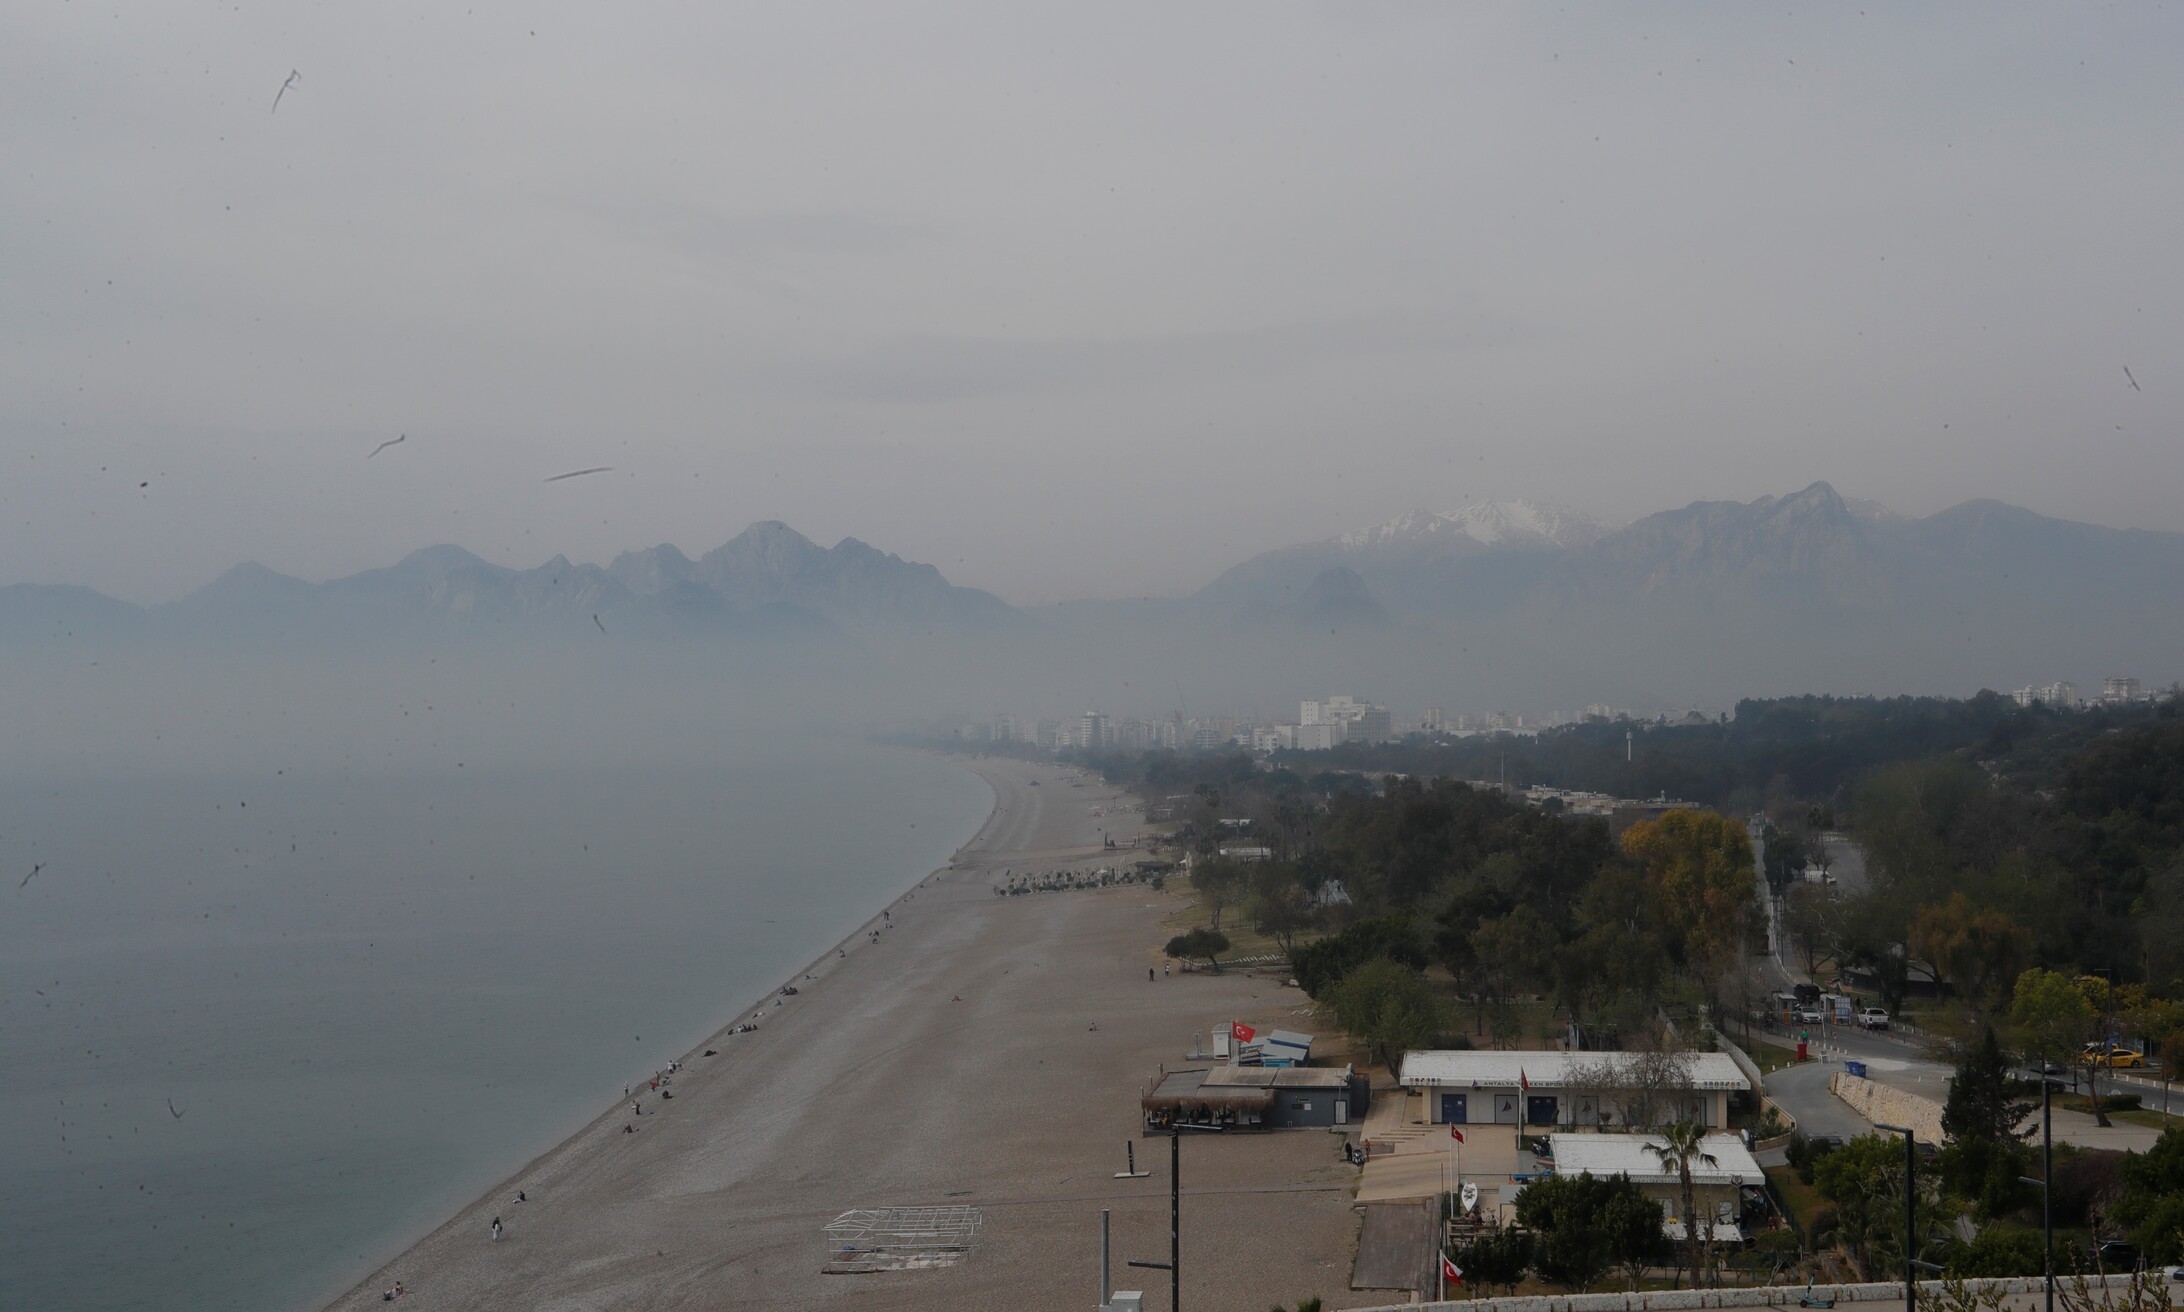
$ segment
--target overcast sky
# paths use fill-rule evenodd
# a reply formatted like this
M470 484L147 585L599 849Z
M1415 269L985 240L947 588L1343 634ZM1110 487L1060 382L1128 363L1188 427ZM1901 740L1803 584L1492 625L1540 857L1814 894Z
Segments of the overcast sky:
M137 601L173 598L246 558L316 580L448 540L514 566L672 542L696 556L758 519L782 519L825 544L850 534L1021 602L1188 591L1247 554L1477 497L1529 496L1621 520L1695 500L1789 493L1816 479L1914 514L1985 496L2098 523L2184 531L2183 19L2156 5L1918 8L1026 5L92 5L37 2L0 8L0 581L81 582ZM548 484L548 475L603 464L614 472Z

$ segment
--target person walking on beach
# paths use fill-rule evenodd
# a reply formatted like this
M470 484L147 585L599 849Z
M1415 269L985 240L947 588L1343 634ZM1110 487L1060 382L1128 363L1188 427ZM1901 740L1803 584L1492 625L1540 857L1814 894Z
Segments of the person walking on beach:
M503 1227L501 1219L497 1216L493 1218L491 1225L491 1236L493 1241L497 1242L501 1239Z

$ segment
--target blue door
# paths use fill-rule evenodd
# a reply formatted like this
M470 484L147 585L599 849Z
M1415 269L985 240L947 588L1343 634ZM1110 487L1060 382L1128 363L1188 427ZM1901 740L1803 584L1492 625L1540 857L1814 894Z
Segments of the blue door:
M1441 1123L1458 1124L1467 1124L1466 1095L1461 1093L1444 1093L1440 1097L1440 1118Z
M1527 1123L1534 1125L1555 1125L1557 1120L1558 1100L1556 1096L1531 1095L1527 1099Z

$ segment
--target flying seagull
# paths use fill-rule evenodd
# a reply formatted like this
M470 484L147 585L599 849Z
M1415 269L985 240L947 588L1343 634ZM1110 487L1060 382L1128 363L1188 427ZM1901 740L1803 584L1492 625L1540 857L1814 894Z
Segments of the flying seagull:
M2127 365L2123 369L2130 384L2134 391L2138 391L2142 390L2136 382Z
M383 450L406 440L406 432L396 438L382 442L372 452L368 454L367 459L371 458Z
M285 91L300 81L300 72L293 70L284 81L277 93L270 112L277 112L278 105Z
M166 1102L172 1116L176 1119L181 1119L185 1113L176 1108L170 1097Z
M19 890L27 885L43 868L43 862L33 866L31 871L19 885Z
M543 481L549 483L604 472L611 472L612 467L595 467L568 472L550 477Z
M608 633L596 612L593 617L595 623L603 634Z

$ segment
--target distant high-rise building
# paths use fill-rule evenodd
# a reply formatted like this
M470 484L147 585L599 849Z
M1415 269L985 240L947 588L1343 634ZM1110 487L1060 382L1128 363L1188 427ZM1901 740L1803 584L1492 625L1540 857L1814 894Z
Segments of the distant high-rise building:
M2141 686L2139 678L2128 676L2111 676L2104 679L2101 700L2105 703L2125 703L2139 700L2141 696Z
M1381 741L1393 736L1392 720L1386 708L1357 700L1347 695L1337 695L1322 701L1304 701L1299 704L1299 729L1330 725L1341 725L1342 733L1335 741Z

